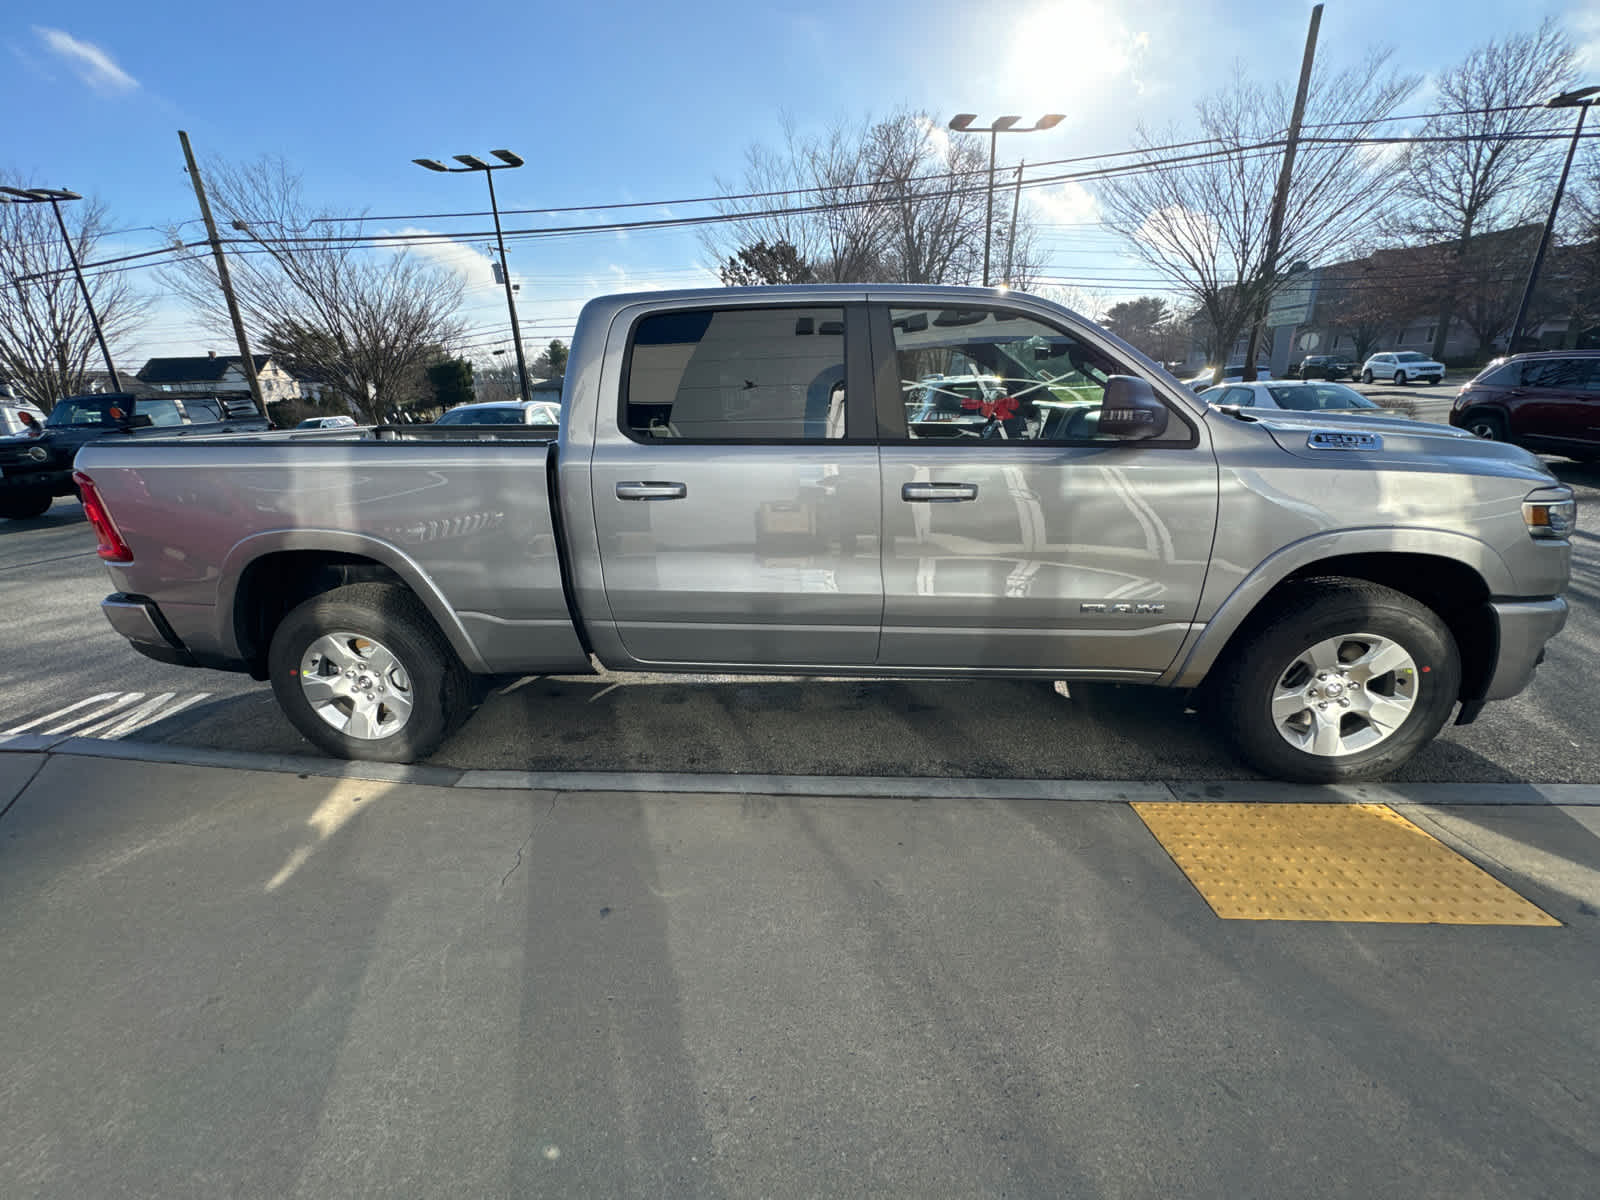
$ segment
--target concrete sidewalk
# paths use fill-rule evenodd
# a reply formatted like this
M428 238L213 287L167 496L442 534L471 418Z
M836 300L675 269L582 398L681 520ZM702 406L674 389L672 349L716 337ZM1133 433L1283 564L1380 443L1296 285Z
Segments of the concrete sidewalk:
M1386 801L1562 922L1550 928L1219 921L1124 800L1063 784L1058 795L935 794L797 795L485 787L306 759L345 776L148 761L150 747L95 756L66 744L0 754L0 1062L0 1175L13 1195L436 1195L1589 1196L1600 1160L1600 1033L1595 1020L1600 949L1600 812L1589 789L1422 803L1393 788ZM1174 801L1287 797L1278 785L1167 786Z

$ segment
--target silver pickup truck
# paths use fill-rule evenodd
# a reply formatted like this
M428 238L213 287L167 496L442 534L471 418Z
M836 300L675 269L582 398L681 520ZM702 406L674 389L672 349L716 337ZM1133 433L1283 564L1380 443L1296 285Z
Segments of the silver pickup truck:
M1362 779L1390 772L1435 735L1459 703L1458 723L1523 689L1565 617L1574 498L1532 454L1440 426L1330 414L1211 409L1158 366L1092 323L1039 298L974 289L867 285L663 292L594 299L580 314L558 427L409 427L91 444L77 456L78 482L116 589L103 611L139 651L163 661L246 671L270 682L287 717L314 744L335 756L402 761L428 755L471 710L475 676L627 670L961 678L975 675L1113 681L1193 690L1250 765L1298 782Z

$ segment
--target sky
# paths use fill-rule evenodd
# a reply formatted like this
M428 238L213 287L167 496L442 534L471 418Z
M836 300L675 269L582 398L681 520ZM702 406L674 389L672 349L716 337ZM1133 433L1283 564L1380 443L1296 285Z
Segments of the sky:
M116 234L101 247L106 256L158 247L170 226L203 237L176 130L187 130L202 161L279 156L301 175L309 199L333 209L377 217L368 228L389 233L488 229L487 221L430 216L487 209L481 176L428 173L410 160L511 148L528 164L495 176L507 231L615 219L618 213L521 211L649 202L635 217L708 211L682 202L739 182L747 147L780 143L786 121L804 132L911 108L934 116L1066 113L1056 129L1001 139L1001 163L1124 150L1140 126L1159 131L1191 121L1194 101L1241 70L1262 83L1294 84L1312 5L1296 0L919 0L813 0L805 5L716 0L553 4L281 2L268 7L186 3L133 6L107 0L12 0L0 22L10 109L0 166L34 186L67 187L105 202ZM1326 0L1317 56L1332 68L1356 63L1374 44L1393 47L1398 69L1426 76L1490 38L1533 29L1545 15L1559 19L1582 48L1592 82L1600 83L1600 0ZM515 240L507 246L529 353L551 337L567 338L583 301L605 292L716 285L715 263L693 231L666 230ZM1093 187L1070 184L1025 193L1043 229L1048 275L1069 278L1106 303L1138 294L1146 274L1115 236L1100 227ZM493 283L483 237L420 251L464 278L471 354L510 346L503 292ZM134 275L158 301L118 362L137 368L148 356L233 350L162 290L153 270ZM1426 82L1406 111L1426 111Z

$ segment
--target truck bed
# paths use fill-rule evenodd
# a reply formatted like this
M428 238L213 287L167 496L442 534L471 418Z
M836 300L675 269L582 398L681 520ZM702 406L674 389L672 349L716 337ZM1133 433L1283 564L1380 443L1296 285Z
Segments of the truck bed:
M419 593L469 667L484 672L534 669L589 670L565 599L549 483L554 429L535 427L494 430L422 426L388 426L342 430L142 440L82 450L77 466L90 472L133 556L128 564L109 564L121 593L162 596L161 611L181 641L202 660L238 660L246 649L234 622L235 593L258 582L276 554L322 554L391 571Z

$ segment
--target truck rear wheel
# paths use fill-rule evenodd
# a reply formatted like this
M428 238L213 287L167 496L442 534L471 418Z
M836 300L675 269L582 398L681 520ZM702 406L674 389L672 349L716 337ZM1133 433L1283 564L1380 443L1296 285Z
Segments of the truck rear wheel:
M23 519L41 516L49 510L54 499L48 490L17 489L0 495L0 518L13 519Z
M350 759L407 762L430 755L469 711L471 678L418 599L404 588L388 584L364 583L338 588L307 600L287 614L274 633L268 656L268 671L279 706L301 734L330 755Z
M1252 631L1222 667L1217 696L1227 732L1246 761L1268 775L1295 782L1333 783L1380 777L1399 767L1440 731L1458 696L1461 674L1459 653L1448 627L1432 610L1402 593L1366 581L1332 578L1306 581L1279 595L1272 620Z

